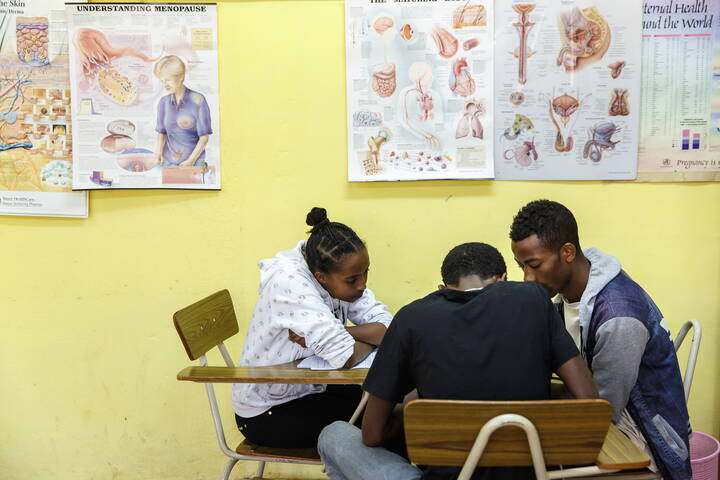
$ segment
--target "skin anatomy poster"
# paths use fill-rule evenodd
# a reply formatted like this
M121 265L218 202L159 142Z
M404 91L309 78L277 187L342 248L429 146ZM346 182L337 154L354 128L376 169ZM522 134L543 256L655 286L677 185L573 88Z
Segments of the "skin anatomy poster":
M639 136L641 63L640 49L641 37L642 3L624 0L579 0L556 2L496 2L495 97L495 119L498 133L495 137L495 179L514 180L626 180L636 178L638 140Z
M346 22L348 137L348 173L350 181L457 179L467 178L484 179L493 177L493 2L433 0L410 4L407 0L345 0Z
M644 4L642 108L638 176L638 181L720 181L720 0L646 0Z
M88 207L87 192L71 192L74 165L72 158L70 88L68 72L68 47L64 3L56 1L25 0L21 1L0 1L0 214L17 215L87 217Z
M70 77L73 96L73 136L75 168L73 174L73 190L128 188L220 189L220 161L216 6L212 4L126 4L92 3L88 4L67 4L70 43Z

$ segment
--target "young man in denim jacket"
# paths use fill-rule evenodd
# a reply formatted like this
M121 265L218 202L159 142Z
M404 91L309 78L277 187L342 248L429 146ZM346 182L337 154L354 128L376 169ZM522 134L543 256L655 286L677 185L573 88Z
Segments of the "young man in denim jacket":
M661 313L648 294L623 271L618 260L593 248L581 250L576 222L571 212L561 204L547 200L537 200L523 207L514 218L510 233L512 250L518 264L524 273L524 280L543 284L552 296L559 295L558 309L593 374L601 396L613 405L613 422L636 444L650 453L654 461L650 466L667 479L683 480L691 478L689 451L689 420L680 372L673 344Z

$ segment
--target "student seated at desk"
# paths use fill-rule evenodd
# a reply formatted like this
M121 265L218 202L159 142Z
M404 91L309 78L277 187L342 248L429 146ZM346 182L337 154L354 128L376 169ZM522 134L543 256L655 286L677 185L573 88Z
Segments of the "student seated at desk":
M402 308L389 328L363 386L370 395L362 423L362 431L345 422L336 422L323 429L317 447L331 479L455 479L461 469L454 467L428 467L424 472L400 456L378 446L402 432L401 420L392 415L393 409L407 393L416 388L419 398L469 400L545 400L550 398L550 378L553 370L562 378L571 394L577 398L597 398L598 394L588 370L542 286L535 284L506 281L506 267L503 258L495 248L483 243L467 243L453 248L445 258L441 270L444 285L437 291ZM478 468L472 478L535 478L531 468Z
M260 261L260 292L239 364L243 366L263 366L281 364L315 355L319 356L336 368L348 368L361 361L381 342L392 317L385 305L377 301L366 285L370 261L366 247L353 230L344 224L328 221L325 209L315 207L307 216L306 223L312 227L308 240L299 242L293 249L280 252L274 257ZM233 386L232 398L238 427L249 441L263 446L289 448L315 447L318 436L323 427L338 419L349 419L357 406L362 394L360 387L356 385L274 384L237 384ZM348 320L356 326L345 326Z
M613 423L638 446L645 449L654 460L649 469L660 472L665 479L691 479L689 447L689 419L680 372L673 343L660 311L648 294L622 270L619 260L594 248L580 249L577 223L571 211L562 204L548 200L536 200L523 207L514 218L510 231L511 245L516 261L523 270L525 280L545 285L551 296L559 295L557 307L593 373L601 397L613 406Z

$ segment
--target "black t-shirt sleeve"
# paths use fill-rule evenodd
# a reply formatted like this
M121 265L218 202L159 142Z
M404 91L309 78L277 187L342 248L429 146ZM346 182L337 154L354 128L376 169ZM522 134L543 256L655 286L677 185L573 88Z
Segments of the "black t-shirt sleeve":
M402 310L400 310L387 330L363 385L363 389L374 396L390 402L398 403L402 402L404 396L414 388L410 366L410 354L408 346L407 329L402 327L406 320L413 321L405 316Z
M579 354L579 352L571 336L567 330L562 319L551 301L546 298L547 310L547 318L550 335L551 360L552 370L555 371L567 361Z

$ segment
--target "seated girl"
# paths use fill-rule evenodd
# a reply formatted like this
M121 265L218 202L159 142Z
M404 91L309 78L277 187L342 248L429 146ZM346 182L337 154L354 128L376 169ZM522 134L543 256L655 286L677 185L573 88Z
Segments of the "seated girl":
M325 209L315 207L307 214L306 223L312 227L308 240L299 242L294 249L279 252L275 257L260 261L260 291L239 364L243 366L263 366L281 364L317 354L336 368L349 368L361 361L380 343L392 318L386 306L376 300L372 292L366 287L369 265L368 251L355 232L344 224L328 221ZM315 447L320 431L327 425L337 420L348 420L359 403L362 392L358 385L276 384L234 384L232 397L238 428L250 442L270 447L293 448ZM348 320L355 326L346 326Z

